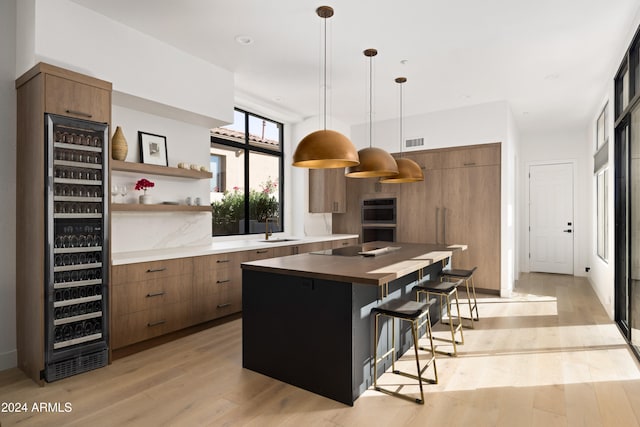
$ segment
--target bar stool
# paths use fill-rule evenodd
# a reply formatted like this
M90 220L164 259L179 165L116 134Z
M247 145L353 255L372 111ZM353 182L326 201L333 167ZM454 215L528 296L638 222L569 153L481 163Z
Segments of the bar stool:
M431 295L439 296L439 302L440 314L442 315L443 298L446 300L446 307L448 322L446 322L441 319L441 323L450 325L451 339L447 339L438 337L434 337L434 339L452 343L453 348L453 352L444 352L435 350L435 352L452 356L457 356L457 344L464 345L464 340L462 328L462 320L460 315L457 288L462 282L462 279L455 282L443 282L431 280L421 280L413 288L416 292L416 300L419 301L422 294L426 295L427 301ZM456 310L458 321L454 324L451 311L451 296L455 296ZM460 332L460 341L456 341L456 333Z
M420 404L424 404L423 381L429 383L436 384L438 381L435 354L433 343L431 336L429 308L435 301L435 299L427 302L420 302L408 300L397 299L393 299L378 306L372 309L371 313L375 315L374 349L374 389L378 391L413 401ZM395 319L410 322L417 370L417 375L412 374L400 371L395 368L396 355L395 340ZM392 373L419 380L420 398L413 398L405 394L383 388L378 386L377 379L378 376L377 367L380 362L392 353ZM430 356L425 365L421 369L418 353L418 325L421 319L426 317L427 330L431 345ZM391 348L378 358L378 342L379 320L380 316L391 317L392 339ZM423 373L430 365L433 365L434 373L434 378L433 380L422 377ZM425 350L422 346L421 349Z
M479 317L475 287L473 277L474 273L478 267L474 267L470 270L458 269L443 269L440 276L445 280L449 279L460 280L464 280L470 313L470 317L462 317L463 319L471 321L470 326L473 330L474 326L474 321L479 321ZM470 282L471 284L471 293L470 290ZM473 297L473 303L471 300ZM473 315L475 310L475 316Z

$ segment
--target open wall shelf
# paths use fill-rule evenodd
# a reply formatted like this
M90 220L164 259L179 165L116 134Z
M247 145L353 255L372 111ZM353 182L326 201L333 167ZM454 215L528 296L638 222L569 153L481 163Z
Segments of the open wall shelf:
M111 160L111 169L114 171L130 172L135 173L177 177L193 179L212 179L212 173L207 171L199 171L188 169L155 165L149 164L128 162L116 160Z

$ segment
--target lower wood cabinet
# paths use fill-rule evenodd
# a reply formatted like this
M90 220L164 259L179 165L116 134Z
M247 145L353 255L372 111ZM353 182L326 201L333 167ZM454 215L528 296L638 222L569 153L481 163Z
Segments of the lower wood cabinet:
M111 348L116 349L186 327L191 324L193 291L193 261L190 257L172 260L168 260L113 266L112 270L111 305Z
M195 257L194 262L193 289L193 307L192 320L195 324L222 317L241 311L242 302L241 297L241 269L240 264L245 261L248 255L245 251L232 253Z
M184 328L190 325L189 318L189 314L191 310L191 301L180 301L182 302L163 305L147 310L117 316L113 319L111 335L111 345L113 349L117 349L138 342L142 341Z
M253 250L123 265L112 266L111 309L111 348L116 349L205 322L240 312L242 308L242 262L308 252L357 244L358 238L322 242L306 243Z

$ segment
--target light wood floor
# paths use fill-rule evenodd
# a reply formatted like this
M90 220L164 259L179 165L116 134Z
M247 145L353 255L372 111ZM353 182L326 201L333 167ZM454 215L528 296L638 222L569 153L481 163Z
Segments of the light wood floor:
M38 387L16 369L0 372L0 402L52 402L71 403L72 411L68 413L0 413L1 427L14 425L57 426L148 426L170 425L183 426L393 426L640 426L640 367L615 326L608 318L586 280L567 276L528 274L523 275L512 298L483 297L479 306L481 318L475 330L465 329L465 343L458 358L438 357L439 384L426 386L426 404L419 405L369 390L350 407L241 368L241 320L236 320L118 360L108 367ZM386 373L381 380L391 385L397 381L395 376Z

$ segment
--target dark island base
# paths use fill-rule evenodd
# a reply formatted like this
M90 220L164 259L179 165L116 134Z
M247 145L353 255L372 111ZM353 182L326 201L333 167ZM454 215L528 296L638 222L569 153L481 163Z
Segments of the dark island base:
M243 269L243 367L263 374L346 404L351 405L373 382L373 319L370 315L371 309L383 301L378 300L380 288L374 285L322 280ZM389 285L389 298L403 297L413 299L416 295L410 291L418 277L416 272L392 281ZM407 322L396 322L396 332L399 343L398 356L407 351L413 343ZM385 323L381 330L379 353L385 353L392 333ZM436 263L425 270L425 274L436 275L442 269L442 263ZM432 306L431 317L433 323L440 317L436 306ZM380 374L391 365L391 357L379 366Z

